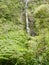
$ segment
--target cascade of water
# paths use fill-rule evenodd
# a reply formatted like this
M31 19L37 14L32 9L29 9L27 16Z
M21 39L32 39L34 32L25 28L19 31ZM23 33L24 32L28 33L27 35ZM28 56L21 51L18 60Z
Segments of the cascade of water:
M26 30L28 34L30 34L30 30L29 26L28 15L26 11Z
M29 23L28 18L28 12L27 14L28 2L30 0L25 0L25 5L26 17L26 30L29 35L30 33Z

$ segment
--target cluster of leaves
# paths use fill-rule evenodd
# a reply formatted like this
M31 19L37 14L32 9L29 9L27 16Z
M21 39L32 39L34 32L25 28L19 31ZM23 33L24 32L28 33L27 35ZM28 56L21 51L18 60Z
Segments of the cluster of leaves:
M3 1L5 0L1 0L0 5L0 33L5 32L12 30L16 30L14 29L18 30L19 29L17 28L22 29L19 27L21 27L20 16L20 8L19 1L18 0L12 1L14 0L6 1L8 0ZM20 26L19 25L20 23Z
M35 27L37 34L42 34L40 33L45 34L48 30L49 32L49 11L48 7L49 9L49 4L43 4L39 6L37 7L39 8L36 8L33 14L35 19Z
M25 34L26 33L21 31L17 32L16 31L14 32L9 32L9 33L5 35L1 35L0 42L1 42L0 45L0 64L9 65L21 65L19 64L24 65L29 65L27 64L32 65L39 65L37 64L45 65L49 65L49 35L48 31L45 35L45 36L42 34L38 36L32 37L29 36L29 37Z

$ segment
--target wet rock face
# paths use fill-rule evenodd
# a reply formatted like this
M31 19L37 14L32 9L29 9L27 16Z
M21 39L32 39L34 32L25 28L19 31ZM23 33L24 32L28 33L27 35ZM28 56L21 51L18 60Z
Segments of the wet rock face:
M33 16L28 16L29 23L30 33L31 36L35 36L36 34L34 30L34 21Z
M36 36L37 35L35 31L31 30L30 33L31 36Z

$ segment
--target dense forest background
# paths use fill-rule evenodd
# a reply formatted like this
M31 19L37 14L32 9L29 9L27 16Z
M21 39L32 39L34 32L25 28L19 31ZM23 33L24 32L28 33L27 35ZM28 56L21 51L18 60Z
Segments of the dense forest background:
M49 65L49 0L0 0L0 65ZM27 2L27 7L26 5ZM26 14L27 12L27 16Z

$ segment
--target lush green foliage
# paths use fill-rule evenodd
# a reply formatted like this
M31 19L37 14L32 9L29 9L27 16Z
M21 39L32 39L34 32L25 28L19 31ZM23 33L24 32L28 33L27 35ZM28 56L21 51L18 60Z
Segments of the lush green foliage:
M31 28L36 33L36 36L32 37L32 36L27 35L26 30L24 29L24 26L25 26L24 22L25 22L25 20L21 21L21 8L23 9L23 8L26 8L24 6L25 3L20 3L21 2L21 0L0 0L0 65L49 65L49 1L48 0L47 1L46 0L44 1L44 0L32 0L29 2L29 4L28 4L28 14L29 16L33 16L33 17L30 17L31 22L30 23L31 23L30 25L31 25ZM32 1L34 1L32 5ZM24 19L25 19L25 15L24 15ZM33 18L33 21L32 21L32 18ZM31 13L30 11L32 11ZM33 22L33 24L31 22ZM21 4L23 4L21 5ZM32 27L34 27L32 28ZM22 6L22 7L21 7ZM34 21L34 22L33 21ZM32 24L32 25L31 24Z
M33 14L34 14L35 22L35 27L37 34L43 33L41 34L47 33L48 30L49 32L49 5L48 4L44 4L39 6L37 7L39 8L36 8Z

